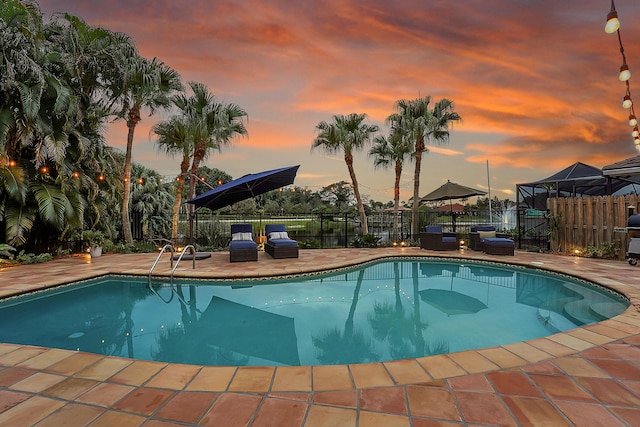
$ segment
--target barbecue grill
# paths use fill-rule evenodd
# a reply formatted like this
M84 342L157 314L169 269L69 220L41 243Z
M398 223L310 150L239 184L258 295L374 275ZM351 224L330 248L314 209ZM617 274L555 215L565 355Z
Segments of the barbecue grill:
M627 253L628 261L630 265L636 265L640 256L640 214L633 214L635 215L630 215L627 221L627 231L630 238L629 241L629 247Z

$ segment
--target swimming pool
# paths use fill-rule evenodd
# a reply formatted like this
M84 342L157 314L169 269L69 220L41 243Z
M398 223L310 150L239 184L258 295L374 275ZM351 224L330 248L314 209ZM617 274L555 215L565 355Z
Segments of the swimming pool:
M222 282L180 281L173 288L154 280L153 290L148 288L146 279L117 276L111 276L71 286L5 301L0 306L0 321L11 326L0 331L0 341L72 349L139 359L209 365L309 365L355 363L399 359L501 345L536 338L617 315L626 309L628 301L612 293L565 276L547 274L532 269L473 262L396 259L367 263L360 269L347 269L329 274L303 276L295 279Z

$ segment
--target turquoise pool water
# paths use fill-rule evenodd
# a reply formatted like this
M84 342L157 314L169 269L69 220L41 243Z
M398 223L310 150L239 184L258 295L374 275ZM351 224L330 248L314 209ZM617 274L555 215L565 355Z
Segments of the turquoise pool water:
M148 360L207 365L320 365L384 361L496 346L537 338L618 315L630 304L616 294L572 278L531 269L483 263L417 259L389 259L331 273L279 280L205 282L176 279L172 287L166 280L154 279L150 289L145 278L110 276L0 302L0 342L37 345Z

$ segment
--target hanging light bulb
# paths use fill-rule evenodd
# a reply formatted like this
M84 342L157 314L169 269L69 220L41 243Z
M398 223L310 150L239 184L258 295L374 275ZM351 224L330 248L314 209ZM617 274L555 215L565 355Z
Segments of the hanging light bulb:
M637 145L635 146L640 145L640 137L635 137L634 140L634 144Z
M614 8L613 3L612 4L612 9L607 15L607 19L605 27L605 32L610 34L615 32L619 29L620 25L617 12Z
M630 109L633 104L631 97L628 94L624 96L622 104L623 108L628 109L629 107Z
M624 64L620 67L619 80L624 82L629 80L631 76L631 74L628 66L626 63L622 63Z
M638 123L635 115L633 114L632 113L629 117L629 124L631 127L635 127Z
M639 126L635 126L632 132L632 137L634 137L635 138L640 136L640 131L638 127Z

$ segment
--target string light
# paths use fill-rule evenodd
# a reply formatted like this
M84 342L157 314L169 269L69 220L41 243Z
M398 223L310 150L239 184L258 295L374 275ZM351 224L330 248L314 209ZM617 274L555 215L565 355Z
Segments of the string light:
M616 10L614 0L611 0L611 9L607 16L605 27L605 32L609 34L617 33L619 45L622 58L622 66L620 67L619 80L625 83L626 87L626 93L623 98L622 107L629 110L629 125L634 128L632 134L633 140L636 148L640 150L640 134L637 126L638 122L636 118L629 82L631 77L631 73L626 58L620 32L620 22L618 18L618 14Z
M605 28L605 32L610 34L615 32L619 30L620 24L617 12L614 5L612 0L612 7L610 12L608 13Z
M625 82L629 80L631 76L631 74L628 65L625 63L620 67L619 80L623 82Z

